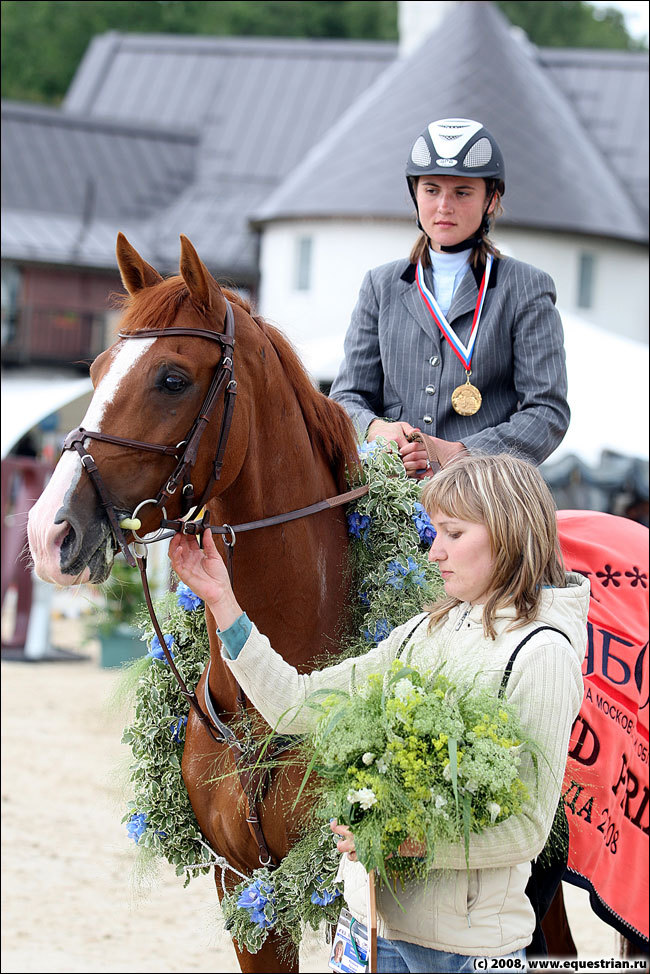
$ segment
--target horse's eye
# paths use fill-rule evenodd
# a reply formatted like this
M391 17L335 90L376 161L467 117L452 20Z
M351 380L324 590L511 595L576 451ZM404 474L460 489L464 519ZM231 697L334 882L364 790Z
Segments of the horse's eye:
M163 386L165 390L174 393L182 392L187 386L187 380L181 375L174 373L168 373L163 380Z

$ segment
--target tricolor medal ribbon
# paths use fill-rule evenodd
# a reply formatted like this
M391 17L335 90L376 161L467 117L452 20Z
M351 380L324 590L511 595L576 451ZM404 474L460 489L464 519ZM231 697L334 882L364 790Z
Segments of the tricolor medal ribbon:
M416 270L416 282L425 305L465 369L467 377L466 383L456 388L452 394L452 408L461 415L469 416L475 414L480 408L482 401L481 392L470 383L471 363L493 262L493 254L488 254L475 308L468 345L464 345L442 312L434 296L425 283L423 266L419 261Z

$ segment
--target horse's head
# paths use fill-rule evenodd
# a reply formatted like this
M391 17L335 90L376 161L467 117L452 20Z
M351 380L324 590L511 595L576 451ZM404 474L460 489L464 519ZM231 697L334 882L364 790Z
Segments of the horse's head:
M181 516L184 487L191 480L198 500L213 477L215 435L194 436L191 462L177 485L168 481L178 470L189 434L196 429L215 379L220 382L209 424L218 430L230 373L221 381L231 348L218 339L231 312L225 295L202 263L188 239L181 236L180 275L164 280L119 234L116 255L127 295L119 340L99 356L90 367L95 393L79 430L99 437L77 435L77 445L64 451L51 480L29 515L29 543L38 576L60 585L103 581L109 574L118 544L107 511L114 511L113 523L131 515L141 502L161 497L169 518ZM235 411L219 483L226 487L235 479L246 454L249 412L244 401ZM137 515L142 523L141 533L155 529L160 523L161 505L146 504ZM173 448L184 442L175 452L163 453L111 441L110 437ZM238 329L254 322L239 303L234 310ZM101 487L94 485L87 472L92 463L97 467ZM241 390L239 398L246 399L246 390Z

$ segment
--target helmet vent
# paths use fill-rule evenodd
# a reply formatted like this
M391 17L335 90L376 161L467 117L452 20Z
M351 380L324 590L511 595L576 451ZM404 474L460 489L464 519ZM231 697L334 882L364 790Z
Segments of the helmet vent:
M413 147L411 155L412 162L416 165L424 167L429 165L431 162L431 155L425 139L421 136L420 136Z
M492 155L492 147L488 138L481 138L470 148L463 161L463 165L468 168L483 166L490 162Z

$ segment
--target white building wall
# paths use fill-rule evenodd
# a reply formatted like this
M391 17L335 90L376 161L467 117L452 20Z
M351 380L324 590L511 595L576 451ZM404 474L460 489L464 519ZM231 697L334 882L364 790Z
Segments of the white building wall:
M415 224L381 221L306 221L276 222L266 227L261 238L259 307L262 315L281 329L295 344L306 366L316 378L326 380L334 379L343 353L343 341L364 274L370 268L408 254L417 234ZM296 289L297 259L300 238L312 238L310 287L306 290Z
M507 254L548 271L555 281L558 297L558 306L619 335L648 344L648 250L640 245L577 235L536 232L497 227L494 232L495 243ZM580 307L578 301L580 254L590 254L594 260L594 285L593 304L591 308Z
M414 224L406 221L306 220L276 222L265 227L261 241L260 312L290 337L311 373L318 379L332 380L342 357L343 341L363 276L369 268L407 256L418 233ZM495 242L507 254L547 270L556 282L559 308L604 329L648 343L648 252L642 247L600 239L502 228L495 233ZM594 307L577 307L579 262L582 251L594 256ZM301 239L311 239L308 288L298 289L298 257Z

